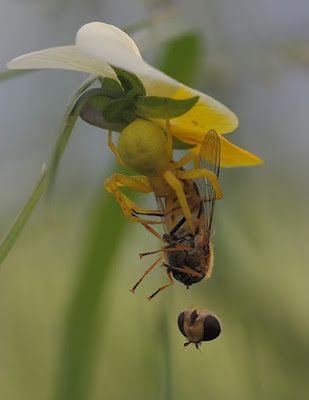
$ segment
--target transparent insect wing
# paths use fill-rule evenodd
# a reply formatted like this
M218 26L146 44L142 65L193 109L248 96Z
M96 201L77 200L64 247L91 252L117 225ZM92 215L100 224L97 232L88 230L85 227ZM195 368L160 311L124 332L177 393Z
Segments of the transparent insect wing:
M220 165L221 149L220 140L218 134L213 130L209 130L206 135L200 150L199 157L200 168L204 168L214 173L218 179L219 175ZM212 226L212 222L216 197L216 194L211 182L206 178L201 178L197 180L197 184L199 191L200 196L203 201L205 212L206 226L208 231L210 231Z
M163 216L166 212L166 204L165 206L166 201L164 197L155 196L155 197L157 203L158 209L162 215L162 217L161 218L164 223L163 222L164 231L167 235L168 234L170 229L168 229L166 222L167 222L166 218Z

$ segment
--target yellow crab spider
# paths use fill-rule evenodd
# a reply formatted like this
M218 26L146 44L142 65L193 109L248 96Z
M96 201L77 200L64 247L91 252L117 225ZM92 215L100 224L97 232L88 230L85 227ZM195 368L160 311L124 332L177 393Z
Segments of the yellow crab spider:
M109 146L114 153L116 157L121 163L142 174L142 176L128 176L115 173L105 183L106 190L114 195L126 218L144 224L155 224L162 223L161 221L149 220L143 219L135 216L136 213L148 214L162 216L161 210L150 210L139 208L127 197L121 192L120 187L127 187L142 193L149 193L153 192L156 197L161 197L165 198L176 195L183 214L187 221L191 231L194 233L194 229L191 212L186 195L183 189L185 179L186 180L204 177L210 181L216 194L216 200L221 199L223 195L216 176L213 172L203 168L199 168L198 156L190 153L177 162L172 161L172 138L167 125L166 132L150 121L138 118L124 129L120 135L118 143L118 151L111 139L111 132L109 132ZM184 171L182 167L193 159L196 169Z

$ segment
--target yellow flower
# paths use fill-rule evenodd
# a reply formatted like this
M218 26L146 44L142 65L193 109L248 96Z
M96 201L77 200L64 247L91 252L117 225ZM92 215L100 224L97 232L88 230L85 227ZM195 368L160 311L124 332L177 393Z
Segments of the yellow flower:
M191 151L198 152L204 137L209 129L214 129L219 135L221 143L221 165L226 167L251 165L264 163L259 158L232 144L222 137L221 134L232 132L238 125L238 120L235 114L222 104L211 97L184 85L151 66L144 61L135 43L126 33L114 26L98 22L92 22L81 27L77 33L74 45L56 47L26 54L16 58L7 64L8 69L30 69L53 68L83 71L101 76L117 79L115 72L111 66L120 68L137 75L145 87L147 96L165 96L174 99L184 99L194 96L199 96L198 102L185 114L179 117L171 119L171 133L177 138L185 142L198 145ZM154 120L159 126L165 127L165 120Z

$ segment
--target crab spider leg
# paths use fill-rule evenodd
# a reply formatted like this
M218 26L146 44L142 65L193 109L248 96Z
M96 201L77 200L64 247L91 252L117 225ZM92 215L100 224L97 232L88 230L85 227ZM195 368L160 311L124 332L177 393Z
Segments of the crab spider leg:
M171 160L173 155L173 141L171 133L170 123L168 115L168 108L166 100L165 102L165 108L166 126L166 130L165 128L167 138L168 154L168 159Z
M194 155L192 154L187 154L187 155L183 157L178 161L173 163L173 166L177 169L181 168L182 167L194 158Z
M193 225L191 212L187 201L186 196L183 190L183 184L172 172L168 170L163 175L168 184L175 190L177 196L182 209L184 215L193 234L195 233Z
M142 183L143 184L148 185L149 183L148 178L145 176L129 176L130 179L131 177L134 181L138 181ZM120 182L117 182L117 183L119 187L128 186ZM111 192L108 188L106 189L108 190L110 194ZM125 176L127 175L117 174L120 175ZM109 179L111 178L107 179L107 182Z
M196 169L200 169L200 162L199 157L198 157L194 154L193 153L194 168Z
M122 193L121 194L122 196L125 201L130 209L131 209L131 213L138 214L138 215L151 216L161 217L163 216L160 210L156 209L146 209L138 207L135 203ZM110 187L110 179L105 180L105 187L108 192L112 194L113 194L113 192ZM130 177L136 179L137 179L144 183L148 183L148 179L139 179L142 178L147 178L143 176L139 176L137 177ZM133 188L129 186L127 186L119 182L117 182L118 187L128 187Z
M106 180L107 184L110 187L115 184L119 187L119 186L123 186L128 187L139 192L146 193L151 193L152 191L151 187L145 183L135 177L131 176L123 175L118 173L114 173L110 178Z
M124 198L127 203L128 207L131 209L131 213L134 214L140 215L149 216L161 217L161 213L160 210L156 209L146 209L138 207L135 203L126 196L123 194L122 194Z
M200 167L199 159L195 154L191 153L185 156L178 161L173 163L174 168L179 169L185 165L186 164L193 159L194 163L194 165L195 169L199 169Z
M116 147L112 141L112 131L109 131L108 134L108 145L116 157L119 163L125 166L124 162L122 160Z
M105 181L105 187L108 192L112 193L115 197L123 212L125 217L133 221L141 223L160 224L163 222L161 221L151 221L143 220L132 215L132 208L134 209L135 207L141 211L144 209L140 209L120 191L119 186L125 186L133 189L140 192L145 193L149 193L153 191L149 186L137 179L128 176L115 173L110 178Z
M179 169L176 173L177 178L184 179L194 179L204 177L208 179L211 183L213 187L216 194L216 200L222 199L223 198L223 194L219 185L217 177L213 172L203 168L201 169L190 170L184 171L179 171Z

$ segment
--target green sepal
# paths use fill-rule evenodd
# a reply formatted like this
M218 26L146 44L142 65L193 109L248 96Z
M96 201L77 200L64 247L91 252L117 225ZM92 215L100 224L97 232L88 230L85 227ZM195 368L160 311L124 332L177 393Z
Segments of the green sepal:
M119 123L127 125L135 120L136 116L133 111L131 101L126 98L123 98L114 100L108 103L106 107L102 110L102 114L106 121L113 123Z
M90 96L88 103L98 110L103 110L109 102L113 100L113 99L124 98L124 92L118 82L112 79L108 78L104 78L102 81L102 86L104 83L104 87L95 89L91 89L88 91L90 94L91 90L94 94L93 96Z
M123 88L126 93L130 98L134 98L136 96L144 96L146 95L146 91L142 83L138 77L136 75L115 67L113 67L114 70Z
M173 135L172 134L172 139L173 143L172 145L173 149L178 150L183 150L190 149L196 147L196 144L190 144L183 141L177 138Z
M108 97L102 96L98 96L94 97L87 103L90 104L95 108L102 111L107 105L108 103L112 101L112 99Z
M108 77L104 77L106 78L103 78L101 82L102 82L102 88L106 89L110 89L114 91L118 91L124 95L124 91L122 87L119 82L114 79Z
M92 105L89 101L83 108L80 113L80 118L82 119L89 124L97 127L103 129L111 130L115 132L120 132L125 128L126 124L118 122L108 122L104 117L102 113L102 109L99 108L99 109Z
M83 120L91 125L104 129L112 130L114 131L121 132L126 125L118 121L114 122L107 121L102 112L110 102L114 99L123 98L124 93L121 87L118 82L114 80L116 84L115 86L112 82L105 82L104 88L99 89L92 89L87 93L93 92L93 96L89 96L89 101L85 104L80 113L80 116ZM113 79L107 78L111 81Z
M166 97L146 96L148 97L138 97L133 100L134 110L136 114L145 118L164 119L167 117L170 119L178 117L186 113L198 102L199 96L192 97L187 99L173 99Z

